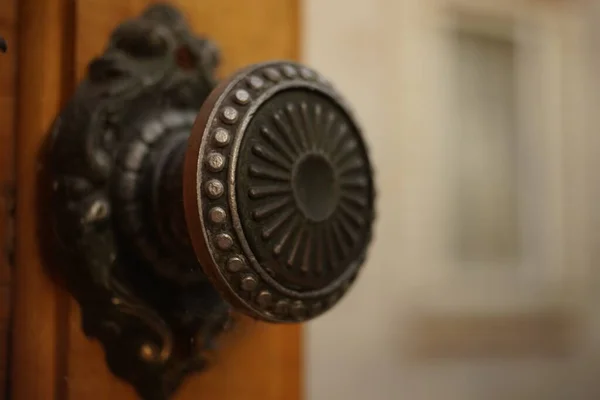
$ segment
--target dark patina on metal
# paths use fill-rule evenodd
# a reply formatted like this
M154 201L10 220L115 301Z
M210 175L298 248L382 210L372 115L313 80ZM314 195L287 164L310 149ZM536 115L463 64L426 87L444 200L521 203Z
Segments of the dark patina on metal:
M44 228L53 230L52 254L59 257L62 274L81 307L85 333L102 341L111 371L133 384L144 399L167 400L188 373L202 369L215 337L231 323L231 308L268 322L300 322L312 319L335 305L357 277L370 242L374 215L374 188L367 148L351 111L337 91L318 72L295 62L270 62L247 67L217 85L215 74L220 54L212 41L193 35L179 12L168 5L154 5L138 18L125 22L114 31L103 54L91 62L86 77L56 121L49 142L42 182L50 193L51 204L42 204Z
M159 5L148 9L138 18L125 22L114 31L103 54L90 63L87 75L54 124L46 166L52 193L52 205L41 212L52 213L52 228L58 241L54 253L64 259L62 266L69 288L80 303L85 333L103 342L109 367L117 375L131 382L144 399L167 399L186 374L204 367L204 353L229 320L229 309L203 275L191 247L183 240L177 241L184 234L173 235L169 223L174 209L182 210L182 204L170 206L169 201L181 200L181 195L165 199L162 194L164 185L174 185L169 192L177 193L178 172L161 166L178 145L186 142L197 111L216 83L215 72L220 55L213 42L193 35L180 13L172 7ZM173 241L184 249L174 252Z

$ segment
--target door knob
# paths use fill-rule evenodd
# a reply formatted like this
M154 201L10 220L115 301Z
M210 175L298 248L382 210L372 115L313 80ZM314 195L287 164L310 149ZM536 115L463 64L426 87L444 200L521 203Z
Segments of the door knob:
M49 140L42 183L46 184L51 202L44 203L45 229L51 228L54 240L49 247L82 311L84 332L102 341L111 371L131 382L144 398L167 398L187 373L204 367L203 352L228 321L231 309L271 323L292 323L310 320L335 306L358 275L370 241L374 216L374 188L368 151L360 129L348 105L336 89L315 70L296 62L274 61L249 66L218 83L215 78L220 52L211 40L193 35L180 13L168 5L154 5L139 17L125 22L114 31L103 54L89 64L88 73L54 124Z

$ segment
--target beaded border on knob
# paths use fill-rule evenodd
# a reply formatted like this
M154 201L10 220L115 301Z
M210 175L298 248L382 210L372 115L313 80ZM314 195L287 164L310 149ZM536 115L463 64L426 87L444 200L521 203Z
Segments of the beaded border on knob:
M274 95L285 89L303 89L316 91L334 100L357 127L348 104L337 93L328 81L315 71L305 66L291 62L272 62L252 66L241 72L227 87L216 102L207 123L199 152L197 174L197 196L201 222L211 257L218 269L218 274L230 289L226 295L235 295L245 307L245 313L272 322L298 322L314 318L335 305L353 282L365 258L365 253L335 281L320 290L300 292L285 287L278 283L259 265L246 241L237 210L235 182L237 157L246 128L258 108Z

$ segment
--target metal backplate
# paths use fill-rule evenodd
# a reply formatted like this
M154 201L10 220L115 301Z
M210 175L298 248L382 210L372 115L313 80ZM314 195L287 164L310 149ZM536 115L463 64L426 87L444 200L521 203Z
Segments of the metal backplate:
M177 10L164 4L149 7L139 18L125 22L114 30L104 53L90 63L87 75L56 121L49 142L41 183L49 192L51 201L41 204L42 222L43 237L55 237L55 242L46 241L49 260L54 261L81 307L84 332L102 342L112 372L133 384L144 399L167 399L188 372L201 369L205 363L205 352L210 349L214 337L222 330L229 319L229 309L206 279L194 256L186 265L168 254L148 226L147 210L138 208L139 186L158 146L188 135L197 111L215 85L214 73L219 59L219 52L211 41L193 35ZM188 285L183 285L164 271L191 270Z

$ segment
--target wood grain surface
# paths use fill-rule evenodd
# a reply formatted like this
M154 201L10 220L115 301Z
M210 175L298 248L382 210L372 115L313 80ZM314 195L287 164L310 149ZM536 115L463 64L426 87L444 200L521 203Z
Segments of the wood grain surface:
M111 31L123 20L135 16L152 1L136 0L19 0L20 36L27 46L20 56L17 175L19 186L17 221L16 274L14 357L12 367L13 387L12 400L127 400L137 398L132 388L116 378L108 371L100 344L83 336L78 305L52 281L44 269L36 234L36 157L54 117L85 72L90 59L101 52ZM211 400L299 400L302 396L301 327L289 325L268 325L243 318L238 328L223 337L211 369L186 381L174 400L206 399ZM296 59L298 55L299 0L259 0L243 2L235 0L180 0L171 2L183 10L197 33L206 34L218 42L223 52L221 76L249 63L271 59Z
M16 0L0 0L0 34L8 43L9 49L8 53L0 54L0 400L5 399L7 386L9 349L8 342L10 322L11 300L11 282L12 274L10 262L13 243L12 211L14 207L15 168L14 163L15 136L16 88L16 62L17 30Z

